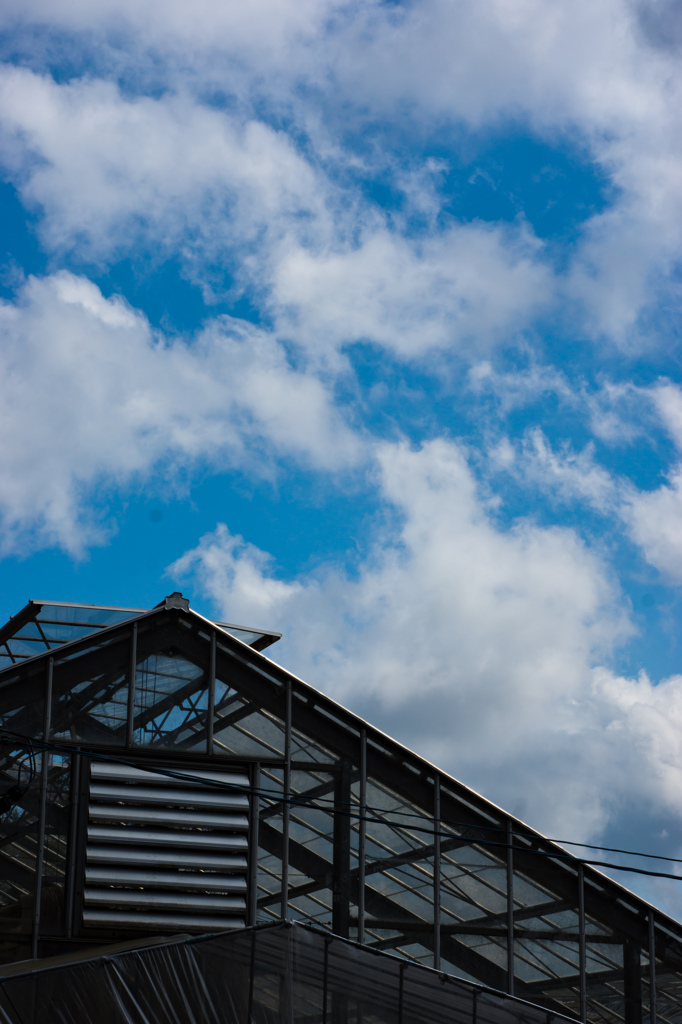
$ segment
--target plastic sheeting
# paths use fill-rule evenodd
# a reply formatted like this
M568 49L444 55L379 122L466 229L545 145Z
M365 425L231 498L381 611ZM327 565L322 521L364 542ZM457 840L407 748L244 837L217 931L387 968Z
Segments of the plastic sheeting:
M88 957L65 963L35 962L4 968L0 975L0 1024L257 1024L447 1024L557 1024L568 1019L539 1006L480 987L389 954L373 951L301 924L282 924L162 943L137 949L92 951Z

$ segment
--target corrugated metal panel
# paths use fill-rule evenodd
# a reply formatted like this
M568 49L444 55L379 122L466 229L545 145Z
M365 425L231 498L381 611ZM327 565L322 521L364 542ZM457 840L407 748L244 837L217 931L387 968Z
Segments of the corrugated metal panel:
M209 813L172 804L169 796L168 805L162 809L146 807L123 807L118 803L114 805L98 805L91 803L91 820L121 823L143 823L171 825L179 827L232 829L244 830L248 829L248 816L244 814L223 814ZM130 801L135 794L136 786L130 786Z
M148 929L162 927L168 927L168 915L160 913L132 913L125 911L105 911L85 909L83 917L84 923L93 927L113 927L126 930L131 927ZM224 930L239 928L243 926L239 918L208 915L196 915L188 914L183 916L183 930L188 931Z
M228 788L234 788L238 791L249 786L248 776L242 773L205 770L206 769L173 768L170 775L164 774L163 769L157 768L150 771L119 763L93 762L91 766L91 779L107 781L112 780L138 782L144 784L151 783L155 777L169 784L178 784L191 787L203 787L206 781L217 783Z
M143 804L167 804L171 798L177 806L205 807L238 810L248 808L248 801L246 797L214 789L204 792L197 788L182 788L174 786L144 786L137 784L135 788L137 802ZM106 784L93 782L91 786L91 796L99 800L111 799L118 800L120 793L120 783Z
M155 849L153 856L154 863L160 865L170 864L176 867L195 867L204 871L211 869L221 869L232 872L247 871L247 856L213 854L203 850L196 852L175 847L171 850ZM148 868L150 861L149 850L133 846L103 846L90 845L88 855L88 864L111 863L126 865L140 864ZM141 833L143 839L145 834Z
M83 924L90 927L133 928L162 927L172 931L232 928L245 925L247 885L249 809L248 778L244 773L178 769L183 778L152 773L130 766L94 761L91 766L83 905Z
M113 827L88 826L88 842L104 841L124 845L142 845L166 846L168 842L168 833L164 831L156 831L152 829L140 830L129 828L124 829ZM230 835L203 831L198 833L189 831L177 833L174 838L174 845L225 850L247 850L248 842L245 834Z

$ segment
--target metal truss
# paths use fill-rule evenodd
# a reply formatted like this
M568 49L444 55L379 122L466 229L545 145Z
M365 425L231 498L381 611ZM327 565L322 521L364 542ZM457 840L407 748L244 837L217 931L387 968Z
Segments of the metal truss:
M230 764L245 768L251 781L250 800L248 924L284 919L309 921L334 933L512 994L578 1019L611 1024L682 1024L682 927L265 658L253 648L175 601L0 670L0 724L15 735L0 766L0 786L10 787L28 747L16 734L34 739L41 772L0 827L0 956L19 959L22 950L53 952L72 944L125 937L130 933L87 929L78 916L87 798L86 757L117 757L138 765L190 769ZM40 743L55 744L59 752L41 753Z

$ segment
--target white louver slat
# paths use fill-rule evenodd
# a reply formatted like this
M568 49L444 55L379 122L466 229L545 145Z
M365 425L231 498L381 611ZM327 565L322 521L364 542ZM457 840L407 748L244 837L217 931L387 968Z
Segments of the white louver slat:
M193 778L185 780L114 763L91 762L85 873L83 896L83 922L86 927L163 928L170 930L207 930L243 927L246 922L249 811L248 776L239 772L177 769ZM225 789L210 783L225 783Z

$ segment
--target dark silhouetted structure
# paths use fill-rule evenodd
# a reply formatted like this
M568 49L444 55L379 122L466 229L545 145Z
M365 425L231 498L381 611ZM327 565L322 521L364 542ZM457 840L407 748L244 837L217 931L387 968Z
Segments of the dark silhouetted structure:
M531 1024L559 1015L608 1024L682 1024L682 927L272 662L262 652L280 634L210 621L193 611L183 596L175 593L151 611L32 601L0 631L0 874L0 956L4 964L64 954L95 957L95 947L151 937L227 933L202 942L206 956L240 955L233 981L242 1020L423 1020L405 1004L381 1018L368 981L350 1010L319 963L332 948L346 951L351 989L354 964L376 964L405 984L399 961L374 956L383 950L475 984L453 987L451 1020L472 1019L474 991L495 989L542 1007L513 1012ZM255 971L248 950L268 942L285 950L295 941L316 950L306 1017L283 968L260 980L248 1004ZM128 964L161 948L176 957L201 945L187 938L121 955ZM4 986L27 984L25 968L6 966ZM284 921L308 922L311 929L252 927ZM329 946L316 928L350 941ZM433 1006L434 1022L451 1013ZM518 999L503 1006L525 1007Z

